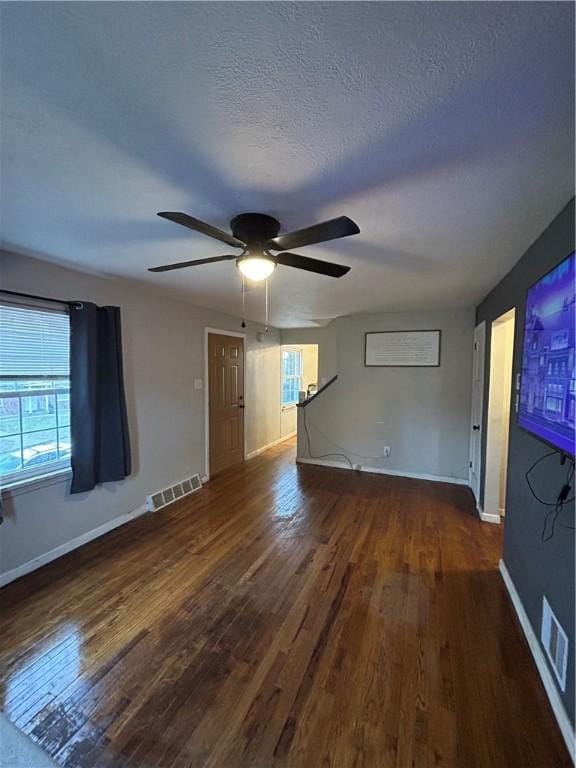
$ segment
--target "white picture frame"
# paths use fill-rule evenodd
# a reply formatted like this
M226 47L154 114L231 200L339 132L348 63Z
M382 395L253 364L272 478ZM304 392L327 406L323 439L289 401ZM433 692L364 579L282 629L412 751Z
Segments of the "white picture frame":
M432 330L417 330L370 332L365 332L365 367L440 367L441 330L436 329Z

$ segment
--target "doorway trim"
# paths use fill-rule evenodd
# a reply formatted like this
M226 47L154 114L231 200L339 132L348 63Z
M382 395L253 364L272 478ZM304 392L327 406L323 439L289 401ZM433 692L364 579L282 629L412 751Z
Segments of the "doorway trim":
M484 421L484 393L486 378L486 322L483 321L474 327L473 340L472 393L469 433L469 459L468 484L473 493L480 518L483 519L483 512L480 502L480 498L482 491L482 440ZM474 457L473 453L475 439L480 439L480 448L478 452L478 462L477 473L478 483L477 489L473 483L473 469L477 469L473 465ZM480 385L477 403L479 412L475 414L474 389L476 379L480 380ZM476 430L479 433L477 437L473 434ZM477 418L477 424L475 430L475 422Z
M481 516L484 521L499 524L502 520L505 509L505 503L501 506L500 493L498 504L491 503L493 499L494 484L500 485L500 477L496 476L493 464L495 452L502 449L495 437L493 421L496 407L497 383L495 375L505 375L505 367L509 363L508 420L505 426L506 434L506 454L505 461L507 466L508 445L510 421L513 405L513 369L514 345L516 322L516 309L514 306L491 321L489 330L490 336L490 353L486 357L488 385L488 397L485 405L486 413L486 428L484 462L483 505L484 509ZM497 352L502 349L501 344L496 334L500 326L511 324L511 333L510 346L507 346L508 359L497 364Z
M205 472L202 480L205 482L210 479L210 467L209 444L210 430L209 407L209 370L208 347L208 338L209 334L223 335L233 337L242 338L244 342L244 367L243 365L244 391L246 396L246 383L247 361L246 348L247 334L228 330L209 327L204 327L204 379L203 383L204 391L204 428L205 450ZM245 409L243 444L243 449L244 461L247 457L246 428L246 411ZM247 398L245 397L244 401L246 405Z

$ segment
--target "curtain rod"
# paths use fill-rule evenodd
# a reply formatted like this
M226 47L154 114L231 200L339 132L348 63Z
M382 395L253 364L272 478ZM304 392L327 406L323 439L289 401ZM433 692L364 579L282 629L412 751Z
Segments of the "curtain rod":
M0 289L0 293L32 299L40 301L49 302L71 306L77 309L83 309L83 303L75 301L66 301L43 296L20 292L2 289Z

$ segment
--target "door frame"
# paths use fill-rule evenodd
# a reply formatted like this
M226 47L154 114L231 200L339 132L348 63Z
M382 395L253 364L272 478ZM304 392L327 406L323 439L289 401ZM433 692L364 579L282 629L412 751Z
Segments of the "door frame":
M204 416L205 450L205 472L203 480L206 481L210 479L210 450L209 446L210 428L209 403L209 369L208 346L208 338L209 334L221 335L233 337L242 338L244 351L243 358L243 378L244 400L245 406L247 402L246 393L246 375L247 363L246 346L247 334L228 330L209 327L204 327ZM245 460L247 453L246 432L246 408L244 413L243 456Z
M472 385L472 395L470 419L469 448L469 461L468 484L474 494L478 512L482 518L482 508L480 504L480 498L482 491L482 437L484 430L484 394L486 379L486 321L483 321L474 327L473 340L474 346L479 342L481 346L482 364L482 381L479 396L479 415L478 419L479 427L479 433L478 437L480 441L479 459L477 471L478 481L478 486L477 493L472 484L472 469L474 434L473 428L475 420L474 407L474 385L476 374L475 362L476 355L476 349L473 348Z
M508 394L509 400L508 404L509 408L508 421L506 425L508 445L510 420L512 415L514 386L513 381L514 353L514 345L516 330L516 307L514 306L491 321L490 326L490 354L486 355L488 386L488 401L486 405L486 415L485 466L483 491L484 499L482 518L486 522L499 523L504 515L506 509L499 506L495 508L487 504L487 491L497 480L494 476L494 471L490 461L494 447L494 436L491 427L491 419L494 413L494 404L495 386L494 373L504 373L495 366L495 328L511 322L512 326L511 346L509 359L510 367L510 388Z

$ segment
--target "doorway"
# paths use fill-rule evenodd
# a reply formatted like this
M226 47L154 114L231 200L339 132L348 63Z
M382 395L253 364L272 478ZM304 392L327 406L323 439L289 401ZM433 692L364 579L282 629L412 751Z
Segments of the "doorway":
M208 384L207 389L207 475L213 476L221 471L244 461L244 406L244 336L207 329L206 347Z
M318 387L318 344L297 344L295 345L282 345L281 350L281 439L287 438L295 435L297 430L297 413L296 406L300 398L300 392L304 392L306 396L316 391Z
M482 453L481 449L482 441L483 408L484 396L484 375L485 341L486 323L482 322L474 329L473 346L472 393L470 436L469 485L474 495L478 509L480 505L481 471L482 459Z
M486 467L484 491L484 503L483 518L491 522L499 522L505 514L510 412L512 395L512 375L515 321L515 310L511 309L492 322L491 331L490 369L486 448Z

